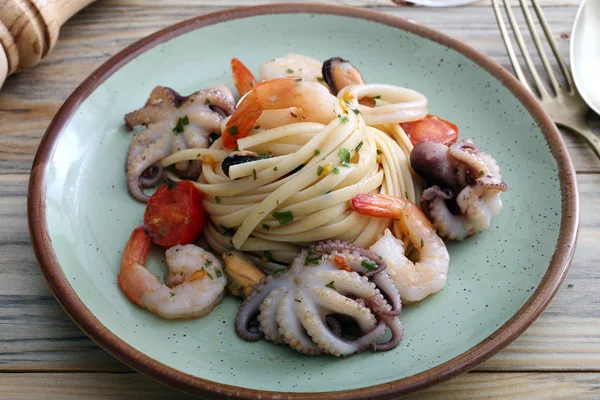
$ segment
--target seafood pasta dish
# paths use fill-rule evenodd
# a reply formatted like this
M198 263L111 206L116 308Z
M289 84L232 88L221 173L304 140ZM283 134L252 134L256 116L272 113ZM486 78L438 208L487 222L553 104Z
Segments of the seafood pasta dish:
M306 56L292 54L263 63L256 77L238 58L230 61L236 93L220 83L185 96L168 87L155 87L144 106L125 115L125 125L133 133L126 160L126 177L129 193L145 207L144 220L134 229L124 249L118 281L123 291L135 304L164 319L200 318L211 312L227 294L241 298L238 315L231 315L231 325L241 339L251 341L265 339L309 355L328 354L343 357L365 350L384 351L395 348L403 338L401 310L444 289L451 264L445 241L460 241L487 229L502 209L500 193L507 190L496 161L468 137L459 138L459 127L439 116L429 114L427 97L417 91L384 83L367 83L352 62L336 57L322 62ZM163 280L144 267L150 246L163 246L168 270Z

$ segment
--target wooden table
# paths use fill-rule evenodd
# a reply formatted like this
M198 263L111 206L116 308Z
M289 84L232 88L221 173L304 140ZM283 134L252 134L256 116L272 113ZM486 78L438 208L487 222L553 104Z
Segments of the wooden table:
M77 15L64 26L56 48L37 68L9 77L0 94L0 399L119 398L134 395L147 399L186 396L136 373L110 356L90 340L66 315L53 297L40 272L31 248L26 221L26 196L30 167L40 139L51 119L62 103L81 81L105 60L132 42L161 28L194 16L225 8L262 2L245 0L175 0L167 2L147 0L100 0ZM578 173L581 196L581 226L578 246L571 269L560 291L542 316L514 343L472 372L418 394L413 398L442 399L521 398L600 398L600 298L596 283L600 282L598 239L600 235L600 162L580 139L564 135ZM488 1L470 7L447 9L430 9L397 6L389 0L332 0L328 3L367 7L425 24L466 42L506 66L508 60ZM540 0L563 53L568 60L569 34L579 0Z

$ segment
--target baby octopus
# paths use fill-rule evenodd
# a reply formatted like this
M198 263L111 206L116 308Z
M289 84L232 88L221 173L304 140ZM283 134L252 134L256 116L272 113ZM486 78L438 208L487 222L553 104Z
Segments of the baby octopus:
M374 351L386 351L394 348L402 341L403 327L398 317L401 307L399 294L384 270L387 265L376 254L348 243L337 241L325 241L301 252L286 270L263 278L246 298L237 315L235 327L239 336L248 341L255 341L264 337L275 343L284 343L302 353L312 355L327 353L339 357L346 357L369 347ZM377 343L386 332L388 327L391 331L391 337L386 343ZM254 321L256 329L251 328Z
M171 88L159 86L153 89L144 107L125 115L126 128L131 130L138 125L145 125L144 129L133 137L128 152L126 164L128 190L135 199L142 202L147 202L149 198L142 189L154 186L162 176L162 169L159 161L177 151L189 148L207 148L219 135L221 122L224 116L232 115L235 105L232 93L223 85L216 85L183 97ZM190 178L197 177L200 171L200 160L179 162L175 166L178 173L184 177Z
M497 216L502 208L500 193L508 190L507 186L501 179L499 166L491 156L478 150L470 138L448 147L440 143L430 142L420 142L414 148L411 154L411 164L414 170L426 180L434 185L424 191L421 200L422 209L427 213L437 230L439 235L454 240L461 240L489 228L492 217Z

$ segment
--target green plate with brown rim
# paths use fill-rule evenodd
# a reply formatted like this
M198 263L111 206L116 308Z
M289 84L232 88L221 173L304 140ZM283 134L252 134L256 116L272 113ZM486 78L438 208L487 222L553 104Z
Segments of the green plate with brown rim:
M55 296L77 324L102 347L129 366L168 385L200 396L276 399L348 399L371 399L403 394L447 379L480 364L516 338L541 314L561 284L573 256L578 224L578 199L574 169L560 134L536 101L507 71L470 47L429 28L370 10L318 5L272 5L229 10L195 18L170 27L138 41L110 59L78 87L55 116L40 145L31 174L28 209L30 231L38 261ZM377 354L367 351L342 360L328 356L308 357L268 342L247 343L236 336L232 325L240 301L229 297L208 317L190 321L165 321L133 305L116 284L122 249L133 228L139 224L145 207L128 196L123 170L130 137L123 125L123 115L143 104L154 85L165 85L185 94L221 81L233 89L229 68L230 57L239 57L254 71L266 60L294 52L324 60L336 55L353 61L368 82L393 84L418 90L428 97L431 111L460 125L461 137L471 137L498 161L510 190L503 195L504 208L489 230L460 243L449 243L451 262L448 283L443 291L402 312L406 333L402 344L392 351ZM161 252L155 251L147 265L156 273L162 271Z

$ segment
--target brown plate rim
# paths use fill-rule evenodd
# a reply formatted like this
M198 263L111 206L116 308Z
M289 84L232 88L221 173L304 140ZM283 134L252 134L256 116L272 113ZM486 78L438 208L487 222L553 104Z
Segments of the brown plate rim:
M575 171L564 142L555 125L532 94L507 71L494 61L467 45L435 30L406 20L367 9L328 5L304 4L278 4L229 9L193 18L168 27L137 41L106 61L83 82L65 102L50 124L38 149L31 172L27 207L29 229L36 257L49 286L62 307L87 335L116 358L143 374L175 388L208 398L273 399L340 399L349 400L378 399L405 394L445 380L467 371L486 360L510 343L537 319L556 293L565 276L573 257L579 224L579 201ZM100 84L132 59L157 45L188 32L225 21L263 15L291 13L329 14L369 20L400 29L437 42L466 56L501 82L525 106L543 132L559 170L562 217L557 245L547 271L534 293L513 317L488 337L467 351L444 363L423 372L391 382L357 389L329 392L297 392L289 393L249 389L223 384L192 376L158 362L127 344L98 321L77 295L64 274L53 250L46 223L45 194L45 176L50 159L63 130L78 107Z

